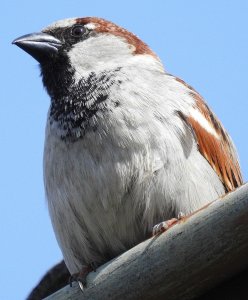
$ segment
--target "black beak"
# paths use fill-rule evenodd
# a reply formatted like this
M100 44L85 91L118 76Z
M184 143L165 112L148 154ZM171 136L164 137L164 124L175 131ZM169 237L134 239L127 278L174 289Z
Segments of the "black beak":
M20 37L15 40L11 43L16 45L25 51L29 54L39 62L41 63L42 62L48 58L53 56L57 54L58 50L61 46L62 45L61 41L54 37L48 34L44 33L31 33L33 34L28 34Z

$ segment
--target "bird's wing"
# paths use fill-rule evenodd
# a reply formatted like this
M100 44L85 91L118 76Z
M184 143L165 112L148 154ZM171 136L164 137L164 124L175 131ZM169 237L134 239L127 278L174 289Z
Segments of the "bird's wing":
M176 78L177 80L188 88L190 95L195 99L195 105L190 112L188 116L180 116L192 129L200 152L205 158L218 175L227 191L230 191L239 186L243 183L240 168L236 151L232 141L230 137L218 119L213 113L204 101L202 97L190 86L180 79Z

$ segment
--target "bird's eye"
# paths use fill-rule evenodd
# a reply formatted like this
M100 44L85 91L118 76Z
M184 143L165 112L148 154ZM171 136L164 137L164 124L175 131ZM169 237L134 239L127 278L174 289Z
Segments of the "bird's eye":
M81 37L86 31L85 27L81 25L77 25L73 27L71 31L71 35L74 37Z

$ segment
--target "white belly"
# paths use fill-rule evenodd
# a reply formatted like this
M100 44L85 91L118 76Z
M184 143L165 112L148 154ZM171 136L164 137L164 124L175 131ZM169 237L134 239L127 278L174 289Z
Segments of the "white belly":
M186 160L184 154L175 140L173 149L168 148L155 153L149 143L133 148L114 148L110 141L106 142L104 147L83 139L73 143L67 144L59 138L51 134L48 127L46 138L44 157L44 179L50 215L57 239L62 251L67 267L71 273L76 273L85 265L91 262L102 263L130 248L146 238L153 225L168 218L175 216L178 212L189 213L224 193L223 187L217 176L205 159L200 154L194 146ZM170 159L163 159L163 155L167 155Z

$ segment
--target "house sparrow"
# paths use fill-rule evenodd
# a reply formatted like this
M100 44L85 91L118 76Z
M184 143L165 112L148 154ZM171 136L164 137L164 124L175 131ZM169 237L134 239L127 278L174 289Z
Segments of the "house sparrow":
M92 263L99 265L118 255L149 237L152 227L156 224L175 217L181 212L187 215L242 184L242 179L236 151L228 134L199 94L182 80L167 73L157 55L142 41L134 34L108 21L93 17L61 20L47 27L39 33L29 34L16 39L12 42L32 55L40 64L43 83L52 100L47 121L44 154L44 178L49 210L55 233L67 266L71 274L77 273Z

